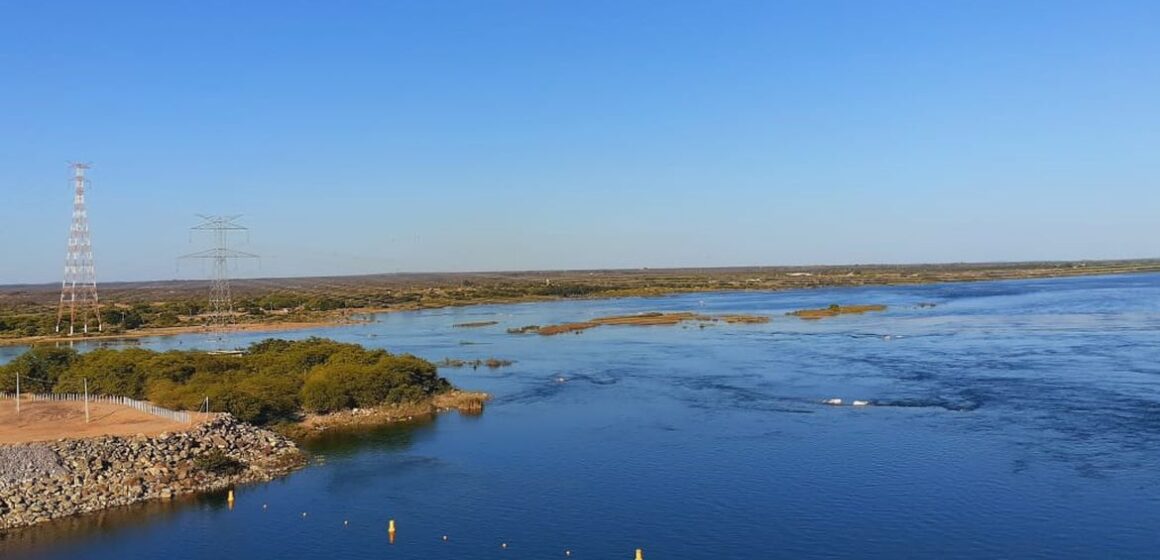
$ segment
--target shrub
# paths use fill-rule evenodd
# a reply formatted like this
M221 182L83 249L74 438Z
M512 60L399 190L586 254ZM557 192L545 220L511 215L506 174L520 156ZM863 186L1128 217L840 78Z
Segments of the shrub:
M11 392L15 390L16 375L20 375L22 388L25 392L51 392L61 377L67 373L79 359L80 355L74 349L66 348L34 347L4 366L0 366L0 391Z
M338 379L333 375L322 372L317 372L308 377L301 392L302 403L306 410L318 413L325 413L349 408L353 405L350 396L344 389Z
M437 376L435 365L414 356L400 355L320 338L298 341L268 340L254 344L241 355L213 355L198 351L170 351L162 353L143 349L99 349L82 355L67 349L35 348L0 369L0 390L12 390L16 373L20 373L26 391L81 392L87 379L90 392L147 399L167 408L197 410L208 396L211 411L229 412L242 421L265 424L296 419L302 407L311 412L331 412L354 407L370 407L386 402L418 400L449 389L450 383Z

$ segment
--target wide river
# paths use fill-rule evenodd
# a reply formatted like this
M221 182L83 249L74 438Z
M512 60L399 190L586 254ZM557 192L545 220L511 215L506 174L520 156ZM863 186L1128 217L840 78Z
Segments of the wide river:
M518 361L508 369L444 370L459 387L489 391L496 397L481 416L443 415L433 420L331 438L312 445L313 465L274 483L240 488L232 511L220 495L132 507L1 536L0 557L112 559L548 559L630 559L639 546L647 559L884 558L1159 558L1160 554L1160 275L1129 276L780 292L700 294L653 298L505 305L379 315L372 323L279 334L283 337L323 336L435 359L499 357ZM564 322L611 314L678 310L771 315L769 324L659 327L600 327L575 336L510 335L507 327ZM888 312L809 321L783 316L788 310L832 304L889 304ZM198 347L211 343L198 335L144 341L149 348ZM872 407L826 406L829 398L870 400ZM398 541L389 545L385 526L392 517L398 523ZM456 322L499 321L484 328L454 328ZM242 345L265 336L246 334L230 341Z

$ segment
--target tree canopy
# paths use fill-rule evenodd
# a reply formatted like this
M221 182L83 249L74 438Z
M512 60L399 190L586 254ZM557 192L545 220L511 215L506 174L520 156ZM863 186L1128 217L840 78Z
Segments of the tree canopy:
M299 341L270 339L255 343L239 355L218 355L197 351L157 351L142 349L100 349L82 354L67 348L34 348L0 368L0 391L12 392L19 374L23 391L67 393L80 392L86 379L91 393L126 396L179 410L196 410L208 396L212 411L228 412L245 421L261 424L294 419L303 411L325 413L356 407L420 400L451 388L449 382L438 376L435 364L411 355L398 355L322 338L311 338Z

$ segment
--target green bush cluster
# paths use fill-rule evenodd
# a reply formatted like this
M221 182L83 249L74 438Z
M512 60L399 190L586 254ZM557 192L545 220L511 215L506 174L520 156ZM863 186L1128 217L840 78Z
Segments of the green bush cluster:
M169 327L183 324L182 317L193 316L204 311L205 304L199 301L183 300L165 302L101 305L100 316L103 333L114 333L148 327ZM16 337L21 336L39 336L56 334L56 306L42 306L28 309L6 308L0 307L0 336Z
M20 374L23 391L34 392L81 393L86 378L91 393L127 396L178 410L197 410L208 396L211 410L229 412L244 421L262 424L295 419L303 409L313 412L330 412L353 407L371 407L379 404L419 400L450 388L449 382L438 376L435 365L411 355L397 355L321 338L312 338L300 341L269 339L252 345L240 355L218 355L197 351L157 351L142 349L98 349L82 354L67 348L36 347L0 368L0 391L14 391L16 374Z
M36 314L14 313L0 317L0 335L19 336L34 336L51 332L55 326L55 317L46 313Z
M435 365L413 356L385 357L365 356L340 356L313 369L306 378L301 394L304 408L314 412L328 412L356 407L368 407L385 402L394 403L417 400L444 389L446 382L437 376Z

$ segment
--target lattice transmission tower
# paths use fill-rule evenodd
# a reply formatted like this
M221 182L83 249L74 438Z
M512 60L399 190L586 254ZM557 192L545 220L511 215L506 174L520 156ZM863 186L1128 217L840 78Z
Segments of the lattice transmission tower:
M215 244L213 248L183 256L182 259L205 259L211 261L212 270L209 300L209 311L206 315L207 325L211 330L222 331L227 330L234 317L230 287L229 268L230 261L238 259L259 258L254 254L230 249L230 235L249 230L236 222L241 216L215 216L199 215L203 223L191 228L194 232L205 231L212 232Z
M92 320L98 331L104 330L101 321L89 224L85 199L85 190L89 183L85 176L85 171L91 167L87 163L73 163L69 165L73 169L74 197L73 210L56 327L56 332L60 333L67 314L69 336L76 334L78 323L82 332L87 334Z

